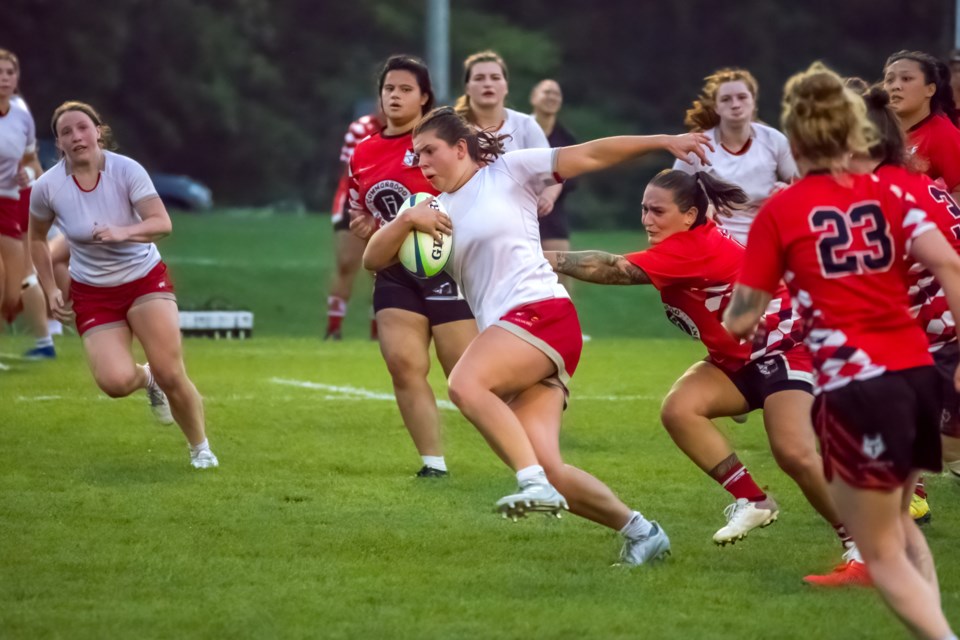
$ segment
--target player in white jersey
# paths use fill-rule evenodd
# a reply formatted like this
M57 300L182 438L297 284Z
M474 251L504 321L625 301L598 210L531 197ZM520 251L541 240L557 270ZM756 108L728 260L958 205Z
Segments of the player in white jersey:
M55 350L48 330L46 304L31 262L26 237L30 189L33 179L43 172L36 154L35 123L26 104L17 92L20 74L19 59L11 52L0 48L0 307L4 319L9 323L23 310L36 341L36 345L24 355L30 359L49 359L55 357Z
M700 135L607 138L572 147L513 151L502 156L498 138L487 132L478 132L449 107L433 111L414 130L414 148L424 175L439 192L450 218L424 205L410 208L372 238L364 254L364 267L377 269L395 259L403 239L413 227L437 236L455 229L452 264L447 266L477 318L480 331L449 376L450 398L487 440L493 450L516 471L519 489L496 503L503 516L518 518L531 511L559 512L562 508L621 532L625 539L620 563L633 566L664 557L669 551L669 539L660 527L626 506L606 485L585 472L564 463L559 450L559 434L567 384L579 361L582 341L576 310L540 249L536 206L542 189L563 179L601 169L660 148L684 158L689 151L701 154Z
M710 137L715 149L707 154L711 166L704 166L694 157L687 158L688 162L677 161L672 168L692 174L698 171L704 171L719 179L739 186L751 198L742 210L728 212L730 217L722 215L716 221L739 242L746 245L749 228L760 207L770 194L796 178L798 171L786 137L775 129L755 121L758 83L750 72L742 69L722 69L707 77L699 97L687 112L685 122L690 131L703 132Z
M500 137L504 152L530 148L550 148L549 141L534 117L505 107L505 101L509 91L509 71L505 61L496 53L490 50L475 53L464 60L464 93L457 101L455 110L477 129L490 132ZM551 212L562 190L562 185L554 185L543 190L538 201L538 216L546 216Z
M32 251L51 311L60 321L69 321L74 315L95 381L109 397L124 397L144 388L160 422L178 424L189 442L192 467L213 468L219 464L206 439L202 399L184 369L176 296L154 241L171 233L171 220L146 171L135 160L104 150L111 145L110 131L93 108L81 102L65 102L55 110L51 124L62 159L36 182L31 198L29 233ZM70 295L66 299L55 282L47 235L53 223L62 231L70 247ZM141 343L149 364L140 365L135 362L130 345L134 336Z

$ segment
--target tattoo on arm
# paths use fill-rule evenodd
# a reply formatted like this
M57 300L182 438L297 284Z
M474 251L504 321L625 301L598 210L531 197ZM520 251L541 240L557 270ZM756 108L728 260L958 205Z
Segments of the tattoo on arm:
M756 327L757 323L762 316L772 296L767 292L742 285L736 285L731 301L724 314L723 323L732 334L739 337L745 337L751 335Z
M631 263L622 256L599 251L583 251L579 252L557 252L555 271L583 281L601 284L632 285L649 284L650 280L644 271Z

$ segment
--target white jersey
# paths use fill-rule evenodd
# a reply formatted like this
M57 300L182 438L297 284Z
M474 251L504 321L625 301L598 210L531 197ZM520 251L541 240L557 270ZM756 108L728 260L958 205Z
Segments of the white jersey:
M712 176L738 186L744 190L749 199L746 208L733 212L733 218L721 217L719 221L723 229L729 232L741 244L746 245L749 229L760 207L769 196L776 182L790 182L799 174L786 137L774 128L758 123L752 123L752 135L750 145L746 152L736 155L729 152L720 144L718 129L714 128L704 132L712 141L715 150L706 154L712 165L704 167L698 157L691 153L689 157L692 165L677 159L673 168L692 174L698 171L704 171Z
M25 102L18 96L12 96L8 112L4 115L0 115L0 197L10 199L19 200L19 188L16 178L23 155L36 151L36 139L35 122Z
M53 222L65 234L70 250L69 268L72 279L93 286L115 286L139 279L147 275L162 259L154 243L135 242L111 243L93 242L94 227L129 226L143 221L135 209L139 203L159 196L144 167L128 157L103 150L104 164L95 187L89 191L84 191L75 180L65 159L43 174L33 187L30 205L30 215L39 219Z
M477 319L479 330L484 330L514 308L540 300L569 297L541 250L537 210L538 197L544 188L557 183L554 171L556 150L548 148L513 151L480 169L470 180L454 193L443 193L437 197L453 221L453 250L448 269Z
M533 116L510 109L505 109L505 118L501 127L493 134L498 135L506 135L510 137L503 140L504 152L533 148L549 148L550 146L545 134Z

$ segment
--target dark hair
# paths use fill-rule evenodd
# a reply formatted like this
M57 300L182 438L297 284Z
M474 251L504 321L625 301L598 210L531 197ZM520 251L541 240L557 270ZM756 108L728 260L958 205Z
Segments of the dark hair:
M88 104L78 101L68 101L63 103L55 110L51 119L51 129L56 140L59 136L57 129L57 121L66 113L72 111L82 112L88 116L96 127L100 127L100 138L98 143L101 148L109 150L115 150L117 146L112 134L112 130L107 124L103 122L99 115L93 107Z
M428 96L426 103L421 108L421 115L424 115L434 108L435 98L429 73L429 69L421 59L410 55L394 55L387 59L379 74L378 87L378 97L382 92L386 76L390 71L399 70L408 71L414 75L421 93ZM383 101L382 96L378 99Z
M499 136L487 131L478 131L451 107L447 106L435 109L425 116L417 125L412 135L416 136L428 131L433 131L436 136L452 146L462 139L466 142L468 151L472 160L480 164L487 164L492 162L504 152L502 140L508 136Z
M869 148L869 154L872 159L877 160L884 164L914 169L912 157L908 154L905 144L905 137L900 126L899 120L896 114L889 105L889 95L881 86L875 85L866 90L863 96L867 111L867 116L876 128L878 135L878 140Z
M648 184L668 190L673 194L673 198L680 211L686 211L693 207L697 207L697 217L690 229L706 224L708 204L713 204L718 211L726 211L732 209L739 209L748 202L749 198L741 188L735 185L721 180L701 171L692 175L679 170L666 169L658 173Z
M930 98L930 109L932 113L945 115L956 127L957 119L957 111L950 82L950 71L946 64L926 52L901 50L891 55L884 64L884 70L897 61L905 59L917 62L923 72L925 84L935 84L936 88L935 94Z

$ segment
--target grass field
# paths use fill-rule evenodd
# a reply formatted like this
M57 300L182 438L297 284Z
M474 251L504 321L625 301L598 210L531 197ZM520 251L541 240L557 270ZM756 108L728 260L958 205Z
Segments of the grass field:
M630 504L661 523L672 538L674 556L662 566L626 571L610 568L620 547L616 534L571 516L559 520L537 517L514 524L494 516L491 505L514 486L512 474L497 461L470 424L449 408L443 410L451 478L438 481L414 480L419 461L390 398L390 381L375 344L366 340L366 302L353 308L344 343L319 341L329 242L327 219L219 215L175 220L176 234L160 247L171 264L182 302L199 305L212 298L256 311L256 336L250 341L187 340L187 368L206 399L210 439L222 467L209 473L191 470L179 431L153 424L143 395L108 401L94 386L75 335L59 340L60 359L35 365L0 356L0 452L0 638L845 638L902 638L906 635L872 591L815 592L801 585L804 573L828 570L839 558L839 544L771 459L757 416L729 431L751 472L781 502L781 521L731 548L714 548L710 536L722 523L728 496L677 451L656 420L659 401L671 383L703 350L669 325L649 291L582 286L577 295L586 330L595 336L585 347L562 437L568 460L600 476ZM960 626L958 487L940 477L929 479L934 518L926 532L938 561L945 611ZM627 250L638 242L636 234L583 234L577 245ZM0 352L17 354L28 346L25 336L2 337ZM431 375L438 397L446 398L437 366Z

